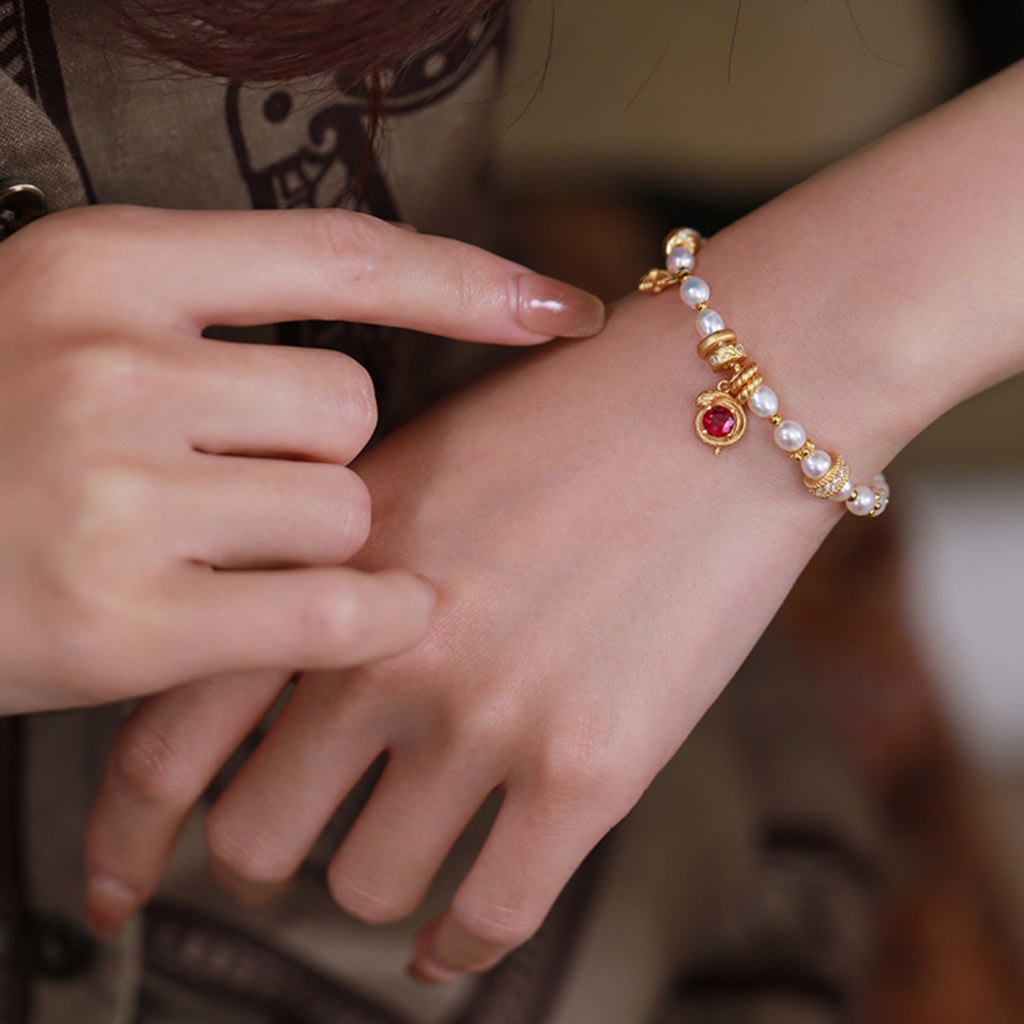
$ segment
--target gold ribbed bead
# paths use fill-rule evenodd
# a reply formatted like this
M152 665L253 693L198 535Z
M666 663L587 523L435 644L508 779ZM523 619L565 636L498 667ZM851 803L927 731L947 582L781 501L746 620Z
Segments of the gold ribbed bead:
M749 399L763 384L763 377L756 364L752 363L746 366L737 369L728 383L726 390L741 404L745 404Z

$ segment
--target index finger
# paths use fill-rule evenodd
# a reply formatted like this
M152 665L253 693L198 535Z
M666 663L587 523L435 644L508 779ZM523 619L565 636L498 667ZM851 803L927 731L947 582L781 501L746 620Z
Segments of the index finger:
M124 244L103 246L97 258L131 260L125 271L142 285L140 297L150 317L163 301L169 321L196 332L212 324L240 326L304 319L345 320L412 329L458 339L515 345L535 343L557 335L582 337L597 333L604 324L604 305L594 296L466 243L411 231L367 215L343 210L229 211L175 211L127 207L106 208L100 229L125 234Z

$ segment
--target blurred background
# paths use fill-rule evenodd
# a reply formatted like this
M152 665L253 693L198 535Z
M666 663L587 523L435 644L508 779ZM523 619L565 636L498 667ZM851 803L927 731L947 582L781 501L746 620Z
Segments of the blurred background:
M890 469L896 497L884 531L839 528L809 568L779 620L781 631L818 622L830 641L818 652L820 684L837 738L873 801L895 855L882 916L883 955L875 972L871 1020L901 1022L1024 1021L1024 611L1024 379L1017 378L949 413L912 444ZM690 223L708 234L807 175L1024 56L1024 1L1011 0L648 0L642 5L609 0L533 0L523 8L510 56L495 174L511 211L516 245L526 260L612 298L629 290L659 250L661 236L671 226ZM838 570L862 582L837 595L828 582ZM979 414L996 444L975 442ZM951 255L957 234L971 225L950 224ZM838 657L848 672L826 669Z

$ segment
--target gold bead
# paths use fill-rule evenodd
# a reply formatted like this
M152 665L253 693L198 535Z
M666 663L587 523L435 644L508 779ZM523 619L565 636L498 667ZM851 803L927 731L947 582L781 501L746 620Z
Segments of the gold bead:
M791 458L798 463L811 454L816 450L816 446L813 441L807 439L802 447L796 451L791 453Z
M822 499L830 499L841 490L851 476L851 467L843 455L837 453L834 457L832 466L823 476L816 480L805 478L804 483L810 493L815 497Z
M656 268L651 268L639 282L637 286L639 291L652 294L658 294L674 283L673 275L664 269Z
M783 420L783 418L780 414L776 413L769 417L769 423L774 426L778 426Z
M665 255L668 256L674 248L681 247L696 255L703 241L702 236L693 228L676 228L664 240L663 246Z
M738 367L728 383L727 390L740 404L745 404L749 399L763 384L763 377L756 364L752 363L746 366Z
M715 332L702 339L697 346L697 353L700 358L707 359L720 345L729 344L733 344L737 339L736 331L727 328Z
M723 344L708 358L709 366L716 370L722 370L735 371L745 363L747 357L745 351L741 345Z

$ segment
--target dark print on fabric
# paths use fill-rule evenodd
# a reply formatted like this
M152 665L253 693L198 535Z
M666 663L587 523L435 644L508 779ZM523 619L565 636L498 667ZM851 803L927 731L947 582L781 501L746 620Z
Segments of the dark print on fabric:
M25 44L24 23L24 14L19 5L12 0L0 0L0 70L13 80L33 98L37 95L34 86L33 71Z
M248 186L254 208L286 208L352 206L386 219L400 219L366 129L371 95L366 87L346 88L335 82L325 107L322 86L284 86L271 92L234 83L228 90L226 105L227 123L240 170ZM382 77L381 115L385 118L411 113L437 102L455 90L473 71L487 53L502 41L508 12L503 8L478 20L436 48Z
M165 982L206 1000L211 1008L232 1008L246 1024L266 1024L269 1020L300 1024L413 1024L413 1020L357 986L327 976L281 949L273 948L257 936L195 910L158 901L147 907L144 922L145 966ZM477 981L463 1003L444 1019L444 1024L542 1024L548 1018L586 918L586 910L600 879L611 841L610 837L597 847L573 876L536 935Z

